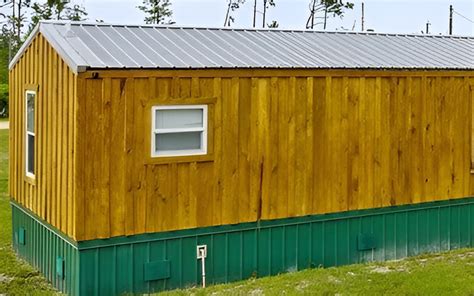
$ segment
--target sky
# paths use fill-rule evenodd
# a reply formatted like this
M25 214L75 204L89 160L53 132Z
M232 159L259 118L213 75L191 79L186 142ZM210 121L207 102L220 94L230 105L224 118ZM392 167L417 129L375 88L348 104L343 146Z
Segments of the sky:
M328 30L338 30L361 31L361 3L365 2L365 28L384 33L423 33L426 29L426 23L430 22L430 34L448 34L449 4L453 5L455 13L453 20L453 34L474 36L474 0L352 0L355 5L353 10L347 11L343 18L336 17L329 20ZM227 4L227 0L172 0L173 20L180 26L218 27L223 26ZM73 0L72 2L84 5L89 13L88 19L92 21L99 19L109 23L132 24L143 24L144 14L136 8L143 0ZM309 0L275 0L276 6L269 9L267 13L267 23L276 20L280 23L280 29L304 29L309 13ZM232 27L241 28L248 28L252 27L253 0L248 0L234 15L236 20ZM261 14L259 14L257 23L261 26ZM316 29L322 29L321 25Z

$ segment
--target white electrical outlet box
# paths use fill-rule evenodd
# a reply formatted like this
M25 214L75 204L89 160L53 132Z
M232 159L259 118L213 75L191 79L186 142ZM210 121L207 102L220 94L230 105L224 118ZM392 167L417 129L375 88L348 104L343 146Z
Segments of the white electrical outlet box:
M197 248L197 259L202 259L207 257L207 245L198 245Z

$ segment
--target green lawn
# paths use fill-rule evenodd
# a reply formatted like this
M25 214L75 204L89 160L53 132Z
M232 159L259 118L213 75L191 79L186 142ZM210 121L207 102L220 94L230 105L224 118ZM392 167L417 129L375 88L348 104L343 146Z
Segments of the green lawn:
M5 121L9 121L9 118L0 117L0 122Z
M0 294L13 295L48 295L55 294L53 289L41 275L27 264L17 259L11 247L11 211L8 196L8 130L0 130Z
M297 295L305 294L310 295L474 295L474 249L466 249L446 253L426 255L408 259L383 263L361 264L334 268L320 269L315 269L259 279L254 279L230 284L213 286L205 289L197 289L179 290L163 293L163 295Z

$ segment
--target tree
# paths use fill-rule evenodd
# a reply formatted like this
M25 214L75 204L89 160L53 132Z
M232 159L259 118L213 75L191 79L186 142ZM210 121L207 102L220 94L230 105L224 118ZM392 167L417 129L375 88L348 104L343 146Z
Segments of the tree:
M8 95L9 97L8 90L8 84L1 84L0 82L0 117L8 117L8 101L9 103Z
M30 0L3 0L3 2L0 6L1 11L0 14L0 25L1 23L0 41L1 45L0 50L0 69L1 73L0 84L3 80L6 84L8 81L8 63L16 52L21 47L23 40L23 28L27 19L25 11L27 10L30 5ZM2 77L7 77L6 79Z
M30 26L30 31L42 20L67 20L78 21L85 20L88 14L83 6L77 5L70 6L69 2L66 0L47 0L45 3L41 4L39 2L35 2L31 7L33 11L32 14Z
M275 20L274 19L271 23L267 24L267 27L270 28L277 28L279 27L279 23Z
M266 15L267 9L271 8L269 7L276 7L275 0L263 0L263 5L262 22L262 27L265 28L266 24Z
M257 12L262 14L262 26L264 29L266 25L270 28L277 28L279 25L277 21L273 20L270 24L266 24L266 14L267 10L271 7L275 7L276 5L275 0L263 0L263 11L257 11L257 6L258 0L254 0L253 15L253 27L255 28L256 26Z
M171 9L171 4L170 0L143 0L143 5L137 7L147 15L144 20L148 24L172 24L174 23L171 19L173 13Z
M354 5L355 4L347 1L337 0L311 0L309 5L310 15L308 19L305 27L313 29L315 25L322 24L325 30L327 26L327 20L329 16L335 17L338 16L342 18L344 14L346 9L353 9ZM317 14L322 14L322 16L317 16ZM315 20L320 20L319 22L315 22Z
M6 28L6 25L1 32L0 39L0 85L8 83L8 71L9 55L11 55L9 52L9 44L11 36L11 31Z
M241 5L245 3L245 0L227 0L228 2L224 24L224 27L229 26L235 21L235 19L231 14L231 12L233 12L240 8Z

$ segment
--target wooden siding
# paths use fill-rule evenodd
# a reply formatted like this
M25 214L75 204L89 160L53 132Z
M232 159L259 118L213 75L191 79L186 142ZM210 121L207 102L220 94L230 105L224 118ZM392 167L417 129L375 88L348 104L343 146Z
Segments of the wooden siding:
M471 97L469 85L474 83L473 72L373 71L248 70L200 71L110 71L98 71L98 78L93 79L93 72L81 74L78 79L76 179L76 239L82 240L252 221L422 202L470 196L474 191L470 170L471 138ZM213 136L209 143L211 153L208 157L157 163L149 162L149 132L150 102L161 104L208 103L209 98L216 98L210 105L209 121Z
M74 212L75 212L73 183L74 163L74 143L75 109L74 102L76 83L76 75L71 72L68 67L42 35L38 35L32 43L20 60L10 72L10 192L10 196L16 201L35 213L49 223L70 236L74 237ZM35 103L35 181L25 179L25 90L32 87L38 90Z

